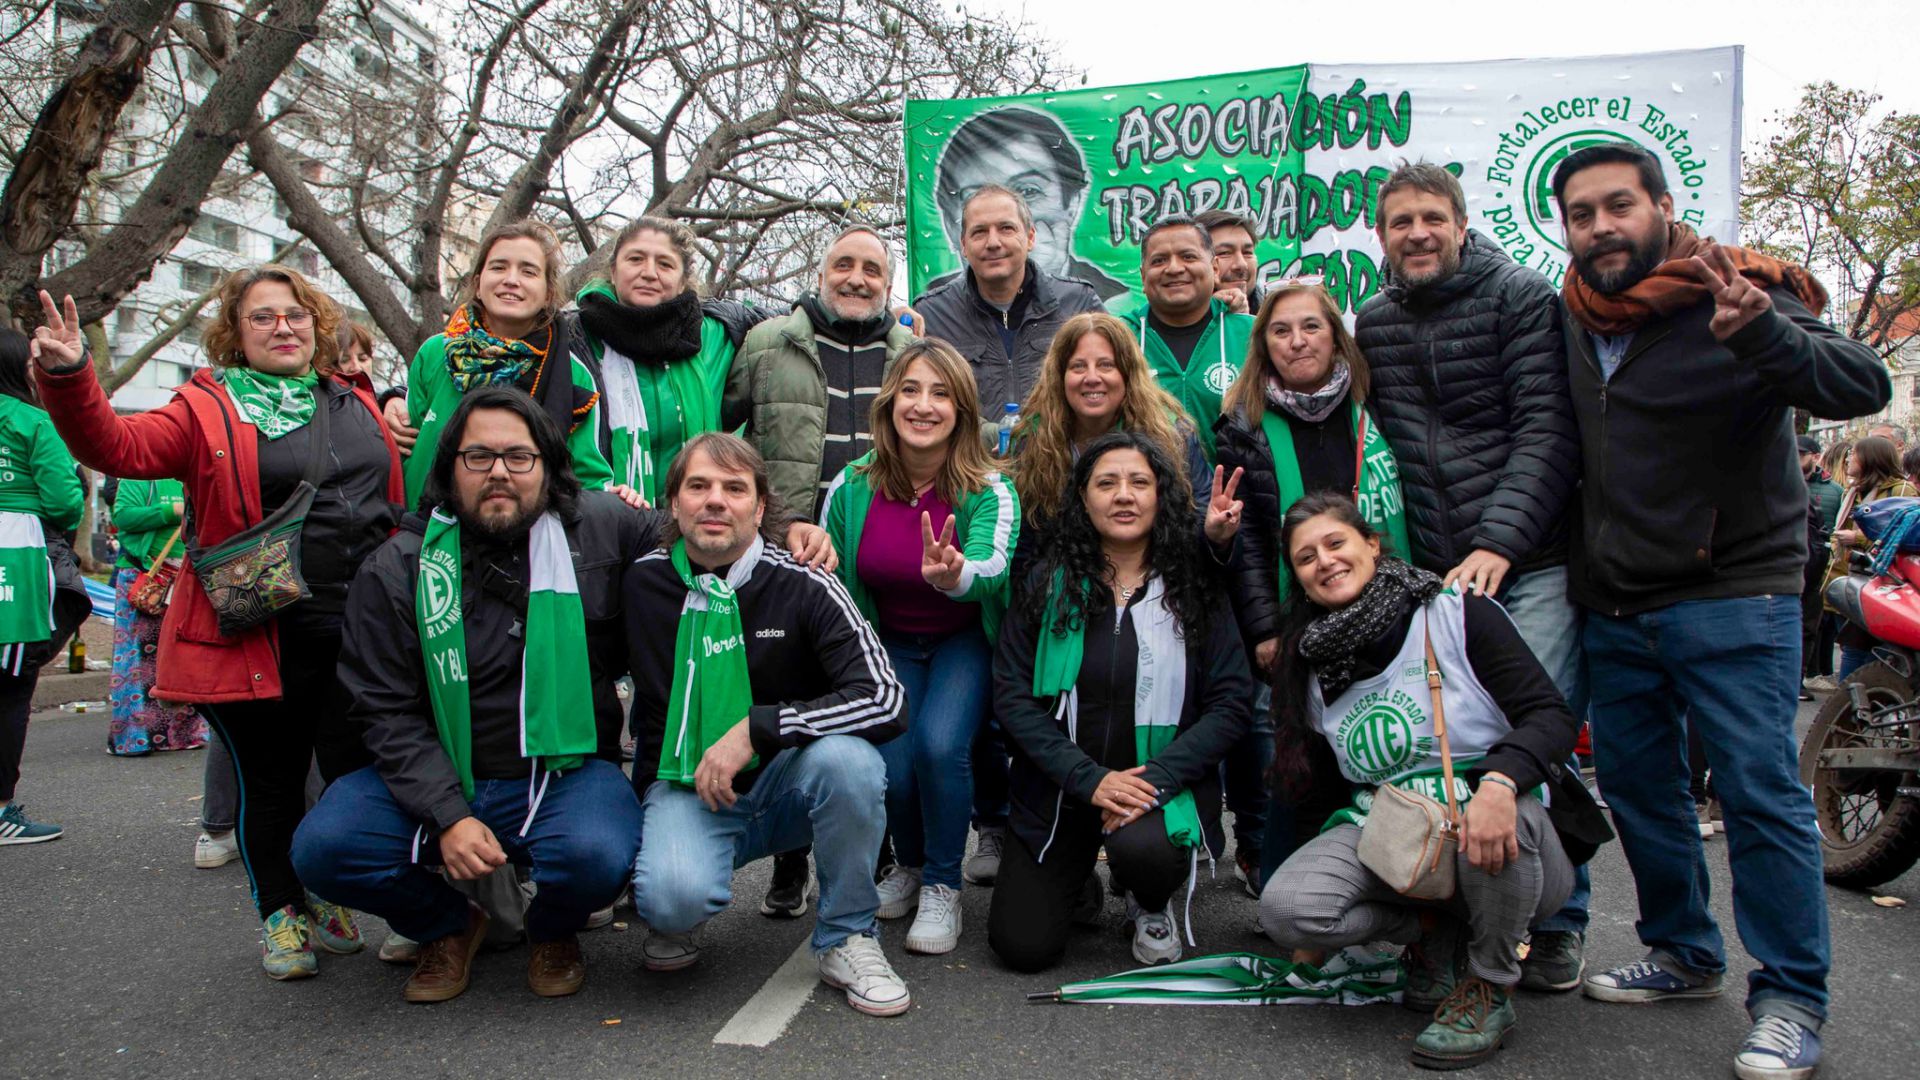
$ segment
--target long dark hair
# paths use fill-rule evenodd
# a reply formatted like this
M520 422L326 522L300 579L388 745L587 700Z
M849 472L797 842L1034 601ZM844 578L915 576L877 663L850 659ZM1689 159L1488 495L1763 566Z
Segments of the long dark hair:
M1313 492L1296 501L1283 516L1279 533L1278 558L1293 582L1282 611L1273 679L1274 739L1275 752L1271 775L1280 793L1295 798L1305 795L1311 785L1313 739L1320 737L1314 730L1308 704L1309 665L1298 655L1301 639L1310 625L1329 610L1309 600L1291 566L1290 539L1299 526L1324 514L1356 530L1363 539L1380 539L1386 555L1385 540L1364 518L1349 494L1330 491Z
M1872 498L1875 492L1890 483L1902 479L1898 446L1891 440L1880 436L1867 436L1854 444L1849 452L1858 458L1861 473L1857 481L1847 476L1847 483L1858 492L1857 500L1863 502Z
M565 437L547 411L525 392L511 385L489 385L465 394L440 434L433 461L418 506L423 513L437 506L457 507L454 473L470 416L479 409L496 409L511 412L526 422L545 469L547 508L568 522L575 518L581 488L573 467Z
M1108 565L1101 539L1086 510L1084 496L1097 462L1109 452L1132 449L1142 454L1155 478L1158 506L1149 534L1145 559L1149 574L1162 579L1165 602L1183 639L1192 642L1204 637L1218 597L1204 568L1206 555L1199 550L1185 479L1158 441L1143 432L1111 431L1090 443L1073 470L1071 495L1062 500L1060 511L1044 524L1041 535L1041 557L1036 574L1020 599L1024 612L1043 633L1067 634L1086 625L1086 617L1099 590L1105 590ZM1043 625L1054 573L1064 571L1065 595L1052 627Z
M30 340L25 334L10 328L0 327L0 392L30 404L38 405L28 373L30 362Z

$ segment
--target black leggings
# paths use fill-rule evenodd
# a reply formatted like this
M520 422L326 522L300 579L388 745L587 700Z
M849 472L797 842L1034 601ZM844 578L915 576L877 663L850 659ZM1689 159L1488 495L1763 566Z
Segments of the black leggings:
M14 664L9 663L0 668L0 803L11 802L19 777L32 701L39 672L39 662L22 662L17 676L13 671ZM20 645L9 645L8 650L21 649Z
M1066 809L1042 863L1015 834L1006 842L989 912L988 943L1001 961L1018 972L1034 973L1057 965L1064 955L1072 918L1102 845L1106 846L1109 868L1116 882L1146 911L1162 911L1192 871L1191 855L1168 840L1161 810L1103 837L1098 810Z
M279 633L283 698L200 706L230 750L240 784L236 837L258 911L262 919L275 910L304 903L304 891L290 860L291 839L306 810L305 787L310 764L317 758L322 779L327 782L372 762L358 733L346 720L348 696L337 677L336 668L341 642L338 620L283 616Z

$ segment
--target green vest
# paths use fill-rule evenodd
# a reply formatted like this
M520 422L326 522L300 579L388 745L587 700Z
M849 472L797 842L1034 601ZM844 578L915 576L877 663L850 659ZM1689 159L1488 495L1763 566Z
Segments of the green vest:
M1177 399L1195 425L1208 465L1217 463L1213 425L1220 414L1222 397L1238 374L1248 354L1253 322L1252 316L1230 312L1225 302L1215 298L1210 304L1209 323L1195 347L1186 367L1182 367L1160 335L1152 329L1147 317L1149 308L1143 301L1125 319L1134 328L1148 362L1161 386Z

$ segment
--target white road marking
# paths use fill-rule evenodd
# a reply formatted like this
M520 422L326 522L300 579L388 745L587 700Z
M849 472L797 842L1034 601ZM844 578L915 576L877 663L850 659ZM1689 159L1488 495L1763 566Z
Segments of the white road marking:
M782 1035L792 1020L810 999L819 981L817 962L812 951L810 939L803 939L795 950L755 993L729 1020L712 1040L714 1044L765 1047Z

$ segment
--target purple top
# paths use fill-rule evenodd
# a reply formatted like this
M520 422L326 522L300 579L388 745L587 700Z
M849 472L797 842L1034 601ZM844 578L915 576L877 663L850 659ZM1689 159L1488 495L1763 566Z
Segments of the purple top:
M879 627L890 632L915 635L944 636L971 626L979 617L977 604L956 602L927 583L920 572L923 549L921 512L929 513L936 537L953 511L931 488L913 505L876 494L868 510L857 548L856 573L872 597Z

